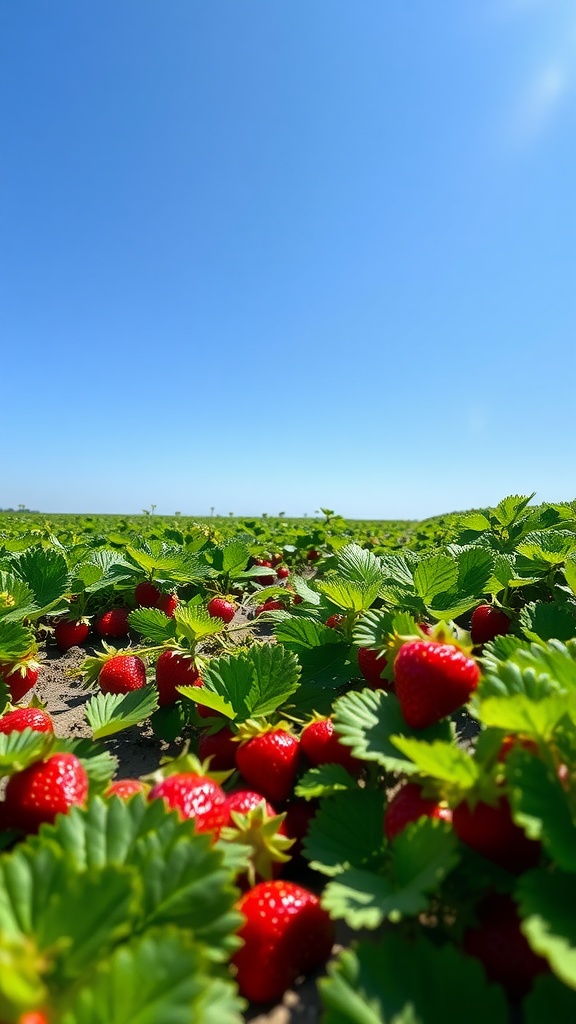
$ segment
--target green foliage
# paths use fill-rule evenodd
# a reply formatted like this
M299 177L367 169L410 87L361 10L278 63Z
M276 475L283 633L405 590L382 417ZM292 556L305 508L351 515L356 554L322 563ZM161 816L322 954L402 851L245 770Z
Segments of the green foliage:
M52 517L0 514L0 663L6 665L35 653L44 642L43 619L63 612L77 594L76 609L91 615L110 605L134 604L133 587L144 578L179 594L174 619L155 609L135 609L128 620L146 646L140 656L153 660L160 649L184 649L195 656L204 686L184 688L177 709L158 709L154 686L125 696L97 695L86 706L95 737L107 738L150 717L157 736L185 738L180 756L162 765L162 773L196 769L185 731L199 722L191 701L220 712L233 722L288 717L302 721L313 711L331 715L343 742L363 764L358 779L334 763L310 769L298 778L295 795L319 803L304 846L312 868L325 877L324 906L353 930L370 929L374 941L344 952L321 983L325 1024L449 1024L465 1018L473 1024L508 1024L508 1010L501 986L488 985L477 961L458 952L463 928L474 919L474 906L488 888L512 890L530 946L546 958L552 973L538 978L518 1015L518 1024L537 1024L551 1009L558 1024L575 1020L576 962L573 916L576 750L576 504L534 506L531 496L506 496L497 506L417 523L346 522L326 508L318 520L158 517ZM226 964L237 945L234 879L245 871L246 847L196 833L193 820L182 821L160 801L101 799L118 764L105 744L28 732L0 737L0 771L9 775L54 749L76 752L90 776L90 800L23 841L5 828L0 838L0 1020L16 1021L24 1009L45 1004L62 1024L144 1024L160 1021L240 1024L242 1008ZM359 690L358 646L380 650L392 677L393 656L404 638L423 635L417 623L437 619L452 637L466 638L472 609L493 596L512 618L512 634L475 649L483 674L470 704L478 736L463 740L458 715L426 730L408 729L394 692ZM515 823L541 846L539 868L516 877L465 846L446 822L421 816L388 842L382 825L387 801L397 784L413 777L453 806L464 794L507 793ZM274 616L272 643L259 642L257 620L240 633L207 616L206 603L214 593L234 593L245 608L267 593L258 582L271 571L249 561L280 551L292 571L287 586L303 599ZM338 630L323 623L336 609L345 613ZM7 704L8 687L0 681L0 709ZM278 580L269 593L286 595L285 585ZM316 562L306 558L310 546L321 552Z
M130 801L93 799L86 810L76 807L7 854L0 855L0 953L14 962L23 943L39 954L27 988L47 989L66 1021L155 1020L161 1006L162 1019L186 1020L183 1010L197 1005L199 1019L214 1020L214 1008L204 1004L211 992L227 1020L236 1020L239 1006L231 983L223 983L213 965L228 957L237 944L234 934L241 918L232 908L237 894L221 852L212 846L210 835L195 835L193 821L181 821L158 800L150 804L137 796ZM0 983L0 998L25 1001L26 993L4 992ZM123 974L139 967L146 965L146 973L129 978ZM173 970L164 958L163 949L175 955ZM122 996L115 984L125 980Z
M158 708L158 692L156 686L151 684L126 694L97 694L88 701L85 710L87 720L92 730L94 739L101 739L115 734L125 729L143 722Z
M576 924L573 912L574 900L576 896L576 874L559 871L552 874L538 869L524 874L518 882L515 892L523 918L523 929L533 949L548 960L557 978L572 989L576 989Z
M343 952L329 971L329 977L319 983L324 1011L323 1024L461 1024L464 1007L467 1024L507 1024L509 1018L505 996L496 987L487 985L480 964L449 946L437 947L424 938L410 941L391 933L375 944L361 943L356 949Z
M220 658L212 658L203 671L203 687L179 687L180 692L200 704L220 711L240 723L250 718L272 714L297 690L300 670L296 656L279 645L255 645L247 651L242 650Z
M34 762L43 758L50 752L54 742L53 734L35 731L28 727L20 732L15 731L7 734L0 733L0 776L9 776L24 769Z
M361 692L351 692L339 698L334 704L334 724L343 744L351 747L354 756L377 763L389 771L402 771L408 774L416 771L417 767L410 757L402 756L398 742L398 736L412 737L430 742L450 738L450 728L447 719L424 730L413 730L406 724L396 696L382 690L374 691L366 689Z
M386 919L396 923L406 917L414 917L428 909L430 895L437 890L441 882L458 862L456 837L448 826L436 820L425 818L406 827L392 842L389 856L374 871L352 865L346 868L327 884L321 901L332 917L343 918L352 929L377 929Z

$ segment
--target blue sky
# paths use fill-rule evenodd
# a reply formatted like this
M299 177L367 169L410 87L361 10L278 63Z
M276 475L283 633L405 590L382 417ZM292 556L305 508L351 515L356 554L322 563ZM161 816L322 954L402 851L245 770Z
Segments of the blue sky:
M0 477L0 507L24 505L43 511L137 512L154 504L157 512L311 515L321 504L352 518L416 518L495 503L506 494L536 492L537 502L576 498L576 9L572 0L305 0L20 0L0 8L0 285L0 307L3 450Z

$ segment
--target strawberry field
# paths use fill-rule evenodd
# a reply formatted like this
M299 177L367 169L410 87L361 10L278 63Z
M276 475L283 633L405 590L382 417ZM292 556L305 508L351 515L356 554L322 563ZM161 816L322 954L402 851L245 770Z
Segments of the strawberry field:
M507 496L497 506L418 522L347 522L326 508L317 519L53 516L0 512L0 1023L11 1024L228 1024L283 1013L277 1020L318 1020L328 1024L541 1024L574 1024L576 1010L576 503L535 505L532 496Z

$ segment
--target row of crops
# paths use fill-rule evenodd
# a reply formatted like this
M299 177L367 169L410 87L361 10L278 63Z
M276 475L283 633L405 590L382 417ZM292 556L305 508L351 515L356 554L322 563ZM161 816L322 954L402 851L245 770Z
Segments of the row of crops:
M576 780L576 508L572 503L533 505L533 496L509 496L497 506L419 523L349 523L327 509L315 520L80 517L0 513L0 944L0 1023L5 1024L225 1024L239 1021L253 1007L271 1008L303 976L319 970L318 1003L323 1024L447 1024L451 1022L536 1024L553 1014L556 1024L576 1020ZM89 737L62 736L35 693L47 665L63 664L78 645L85 651L77 675L85 687L84 719ZM116 740L136 728L158 737L158 767L145 777L126 778ZM352 937L343 951L330 955L343 927ZM177 744L178 756L161 759L160 745Z

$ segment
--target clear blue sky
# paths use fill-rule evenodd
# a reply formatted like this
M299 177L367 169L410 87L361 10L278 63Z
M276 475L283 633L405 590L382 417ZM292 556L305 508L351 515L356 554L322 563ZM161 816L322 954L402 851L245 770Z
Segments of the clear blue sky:
M0 458L0 507L25 505L43 511L137 512L155 503L157 512L311 515L321 504L355 518L415 518L495 503L506 494L536 492L537 502L576 498L576 8L573 0L81 0L17 0L0 6L0 354L2 450Z

